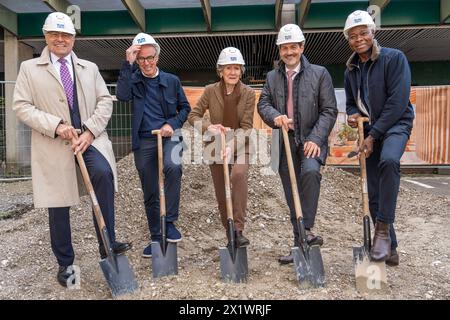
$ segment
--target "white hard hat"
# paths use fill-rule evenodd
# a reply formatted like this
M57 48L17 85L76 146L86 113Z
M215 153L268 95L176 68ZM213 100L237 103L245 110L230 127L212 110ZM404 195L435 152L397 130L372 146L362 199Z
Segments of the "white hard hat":
M221 65L237 64L241 65L245 65L245 62L241 53L239 49L232 47L228 47L224 49L223 49L220 54L217 61L217 68Z
M280 28L280 29L276 43L277 46L287 43L300 43L306 40L299 26L295 24L287 24Z
M370 15L367 11L357 10L353 12L347 17L347 18L343 32L346 39L348 39L348 32L351 28L362 25L367 25L371 30L375 31L376 27L375 23Z
M71 18L67 15L63 13L59 12L51 12L47 17L45 21L44 25L42 29L43 33L52 31L68 33L74 35L76 34L76 32L72 21Z
M132 44L135 45L152 45L156 50L156 55L159 55L160 53L160 47L159 45L154 39L151 35L144 33L138 33L133 40Z

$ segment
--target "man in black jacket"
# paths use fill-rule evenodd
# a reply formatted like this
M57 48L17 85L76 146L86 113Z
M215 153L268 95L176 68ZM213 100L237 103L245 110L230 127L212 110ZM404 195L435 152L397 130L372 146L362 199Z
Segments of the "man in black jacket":
M344 33L350 47L354 52L347 62L347 68L345 72L346 107L349 125L356 127L358 118L362 116L368 117L370 121L365 127L365 139L360 149L367 158L368 191L370 212L375 226L375 232L372 249L370 254L373 261L385 261L389 265L398 265L397 242L393 225L395 217L395 210L400 181L400 159L404 151L411 132L414 116L413 107L409 101L411 81L411 76L407 59L401 51L395 49L380 47L374 37L375 25L369 14L364 11L357 10L349 15L345 24Z
M324 67L310 64L303 54L305 38L300 28L293 24L287 24L280 29L278 36L277 43L282 61L277 68L269 72L258 103L258 111L264 122L273 128L285 127L288 132L290 144L300 197L305 226L307 233L307 240L310 245L323 245L323 239L319 236L314 235L311 230L314 224L319 199L321 176L320 169L326 160L329 134L334 125L338 113L333 85L330 75ZM285 151L281 146L278 159L271 159L277 162L280 175L289 209L294 236L294 246L298 246L299 232L297 228L296 217ZM293 262L292 253L279 259L280 263L284 264ZM278 130L274 130L273 140L278 136ZM281 139L276 141L283 145Z

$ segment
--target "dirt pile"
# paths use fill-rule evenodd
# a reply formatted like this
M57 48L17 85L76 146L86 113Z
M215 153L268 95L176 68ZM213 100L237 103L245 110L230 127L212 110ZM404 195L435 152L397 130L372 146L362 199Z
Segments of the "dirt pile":
M323 236L325 242L321 250L324 260L327 284L325 288L303 291L298 289L293 266L280 266L277 261L278 255L288 253L293 240L287 207L278 175L263 175L259 166L251 166L249 177L249 196L247 220L245 233L251 242L249 249L249 283L237 285L222 283L220 278L218 246L225 244L225 233L220 222L209 168L204 165L184 165L179 226L184 240L178 245L179 275L155 280L151 276L151 259L141 259L141 252L150 239L143 206L142 192L133 160L133 155L129 155L118 163L119 191L116 197L116 227L118 240L132 241L134 246L128 257L135 271L140 288L136 294L126 298L139 299L359 299L364 298L409 299L450 299L450 204L447 198L421 193L401 187L397 209L397 222L400 256L400 267L388 268L389 293L369 297L356 292L354 288L354 272L352 262L352 247L362 243L361 209L358 176L327 166L323 171L322 187L315 232ZM72 234L77 264L81 269L81 290L64 290L55 280L57 265L50 248L47 212L36 208L16 219L0 220L0 299L109 299L110 295L98 263L97 243L93 227L89 198L83 197L82 204L71 209ZM25 188L29 188L30 182L19 182ZM8 187L2 186L2 193L8 194Z

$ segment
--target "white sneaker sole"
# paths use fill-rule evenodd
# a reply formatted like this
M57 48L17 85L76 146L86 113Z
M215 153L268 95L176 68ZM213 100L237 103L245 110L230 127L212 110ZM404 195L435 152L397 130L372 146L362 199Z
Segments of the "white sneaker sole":
M168 239L167 237L167 242L174 243L180 242L182 239L183 238L177 239Z

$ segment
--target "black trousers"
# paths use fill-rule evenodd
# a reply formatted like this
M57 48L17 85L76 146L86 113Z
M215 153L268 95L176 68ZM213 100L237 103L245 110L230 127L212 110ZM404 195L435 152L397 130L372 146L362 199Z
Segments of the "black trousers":
M317 158L306 158L303 153L303 146L297 147L294 141L294 135L289 133L289 139L294 167L301 204L302 211L305 228L313 228L318 205L320 191L321 175L320 170L321 164ZM283 142L280 150L281 156L279 168L279 172L288 206L290 211L290 219L293 227L294 239L294 245L298 245L299 233L290 179L287 162L286 153Z
M141 138L141 144L139 149L134 151L134 157L135 163L140 179L143 191L145 209L150 233L152 242L161 240L160 213L159 188L158 154L157 138ZM175 138L163 138L164 192L166 199L166 222L172 222L178 220L179 212L182 171L182 143Z
M100 152L90 145L83 155L84 160L98 201L102 212L111 242L115 242L114 199L114 180L112 171L110 165ZM52 250L60 266L68 266L73 264L75 254L72 246L69 207L59 207L57 208L48 208L49 216L49 222ZM94 217L94 223L98 241L100 246L102 242L98 226Z

